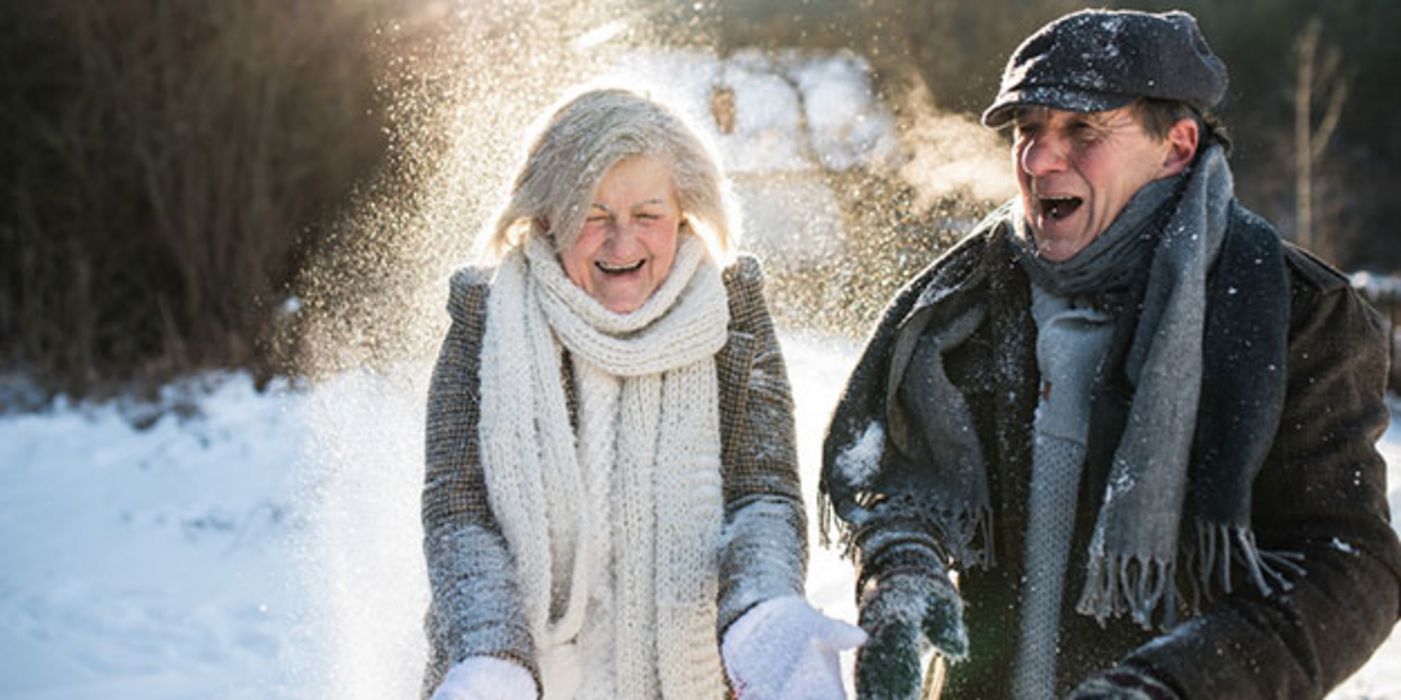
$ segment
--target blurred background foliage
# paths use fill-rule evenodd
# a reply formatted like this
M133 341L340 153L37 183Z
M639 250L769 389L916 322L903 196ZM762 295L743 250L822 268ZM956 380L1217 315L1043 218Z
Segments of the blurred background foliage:
M56 0L42 3L0 2L0 251L0 361L81 394L112 379L161 379L193 367L252 366L259 358L258 344L295 271L315 241L317 225L382 158L385 142L364 46L381 17L378 8L359 2L206 2Z
M350 238L372 235L373 217L346 217L346 210L382 200L416 181L396 156L421 140L440 153L449 149L441 122L418 122L397 100L407 82L429 79L414 68L416 52L442 51L437 23L477 23L511 47L521 2L366 0L53 0L0 3L0 369L23 373L52 390L84 394L133 384L149 387L180 372L209 367L249 367L263 377L286 370L300 336L293 322L308 261ZM1287 238L1300 236L1300 216L1307 216L1312 247L1346 269L1401 272L1401 249L1388 223L1401 220L1401 115L1395 75L1401 68L1401 4L1385 0L1156 1L1109 3L1154 11L1179 7L1197 14L1207 38L1231 69L1231 87L1221 113L1234 133L1237 189L1244 202L1273 221ZM973 116L991 99L1008 52L1031 30L1079 4L1058 0L762 0L682 3L640 0L630 6L657 27L655 41L667 46L704 45L722 54L748 47L852 50L870 60L877 83L899 111L914 84L930 110ZM865 225L896 227L904 238L920 239L906 189L840 177L833 181L860 201L889 200L879 209L896 213ZM1299 209L1300 134L1309 136L1309 210ZM337 285L373 284L383 265L344 266ZM1314 25L1313 80L1301 93L1300 46ZM931 256L948 238L929 236L905 249ZM960 216L977 215L990 201L943 205ZM885 286L870 291L872 310ZM907 255L896 261L912 273Z

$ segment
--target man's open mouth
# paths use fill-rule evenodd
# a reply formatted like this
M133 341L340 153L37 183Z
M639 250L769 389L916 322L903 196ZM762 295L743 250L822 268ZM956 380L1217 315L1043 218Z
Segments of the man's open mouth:
M1083 201L1080 197L1047 197L1038 199L1041 212L1045 216L1053 220L1061 220L1071 215L1079 208Z
M637 271L643 266L645 260L639 260L634 263L623 265L615 265L596 260L595 265L598 269L606 274L613 275L622 275Z

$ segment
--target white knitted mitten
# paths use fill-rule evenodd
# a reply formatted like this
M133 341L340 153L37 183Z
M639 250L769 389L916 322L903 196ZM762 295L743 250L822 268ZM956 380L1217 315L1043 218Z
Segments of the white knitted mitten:
M534 679L526 669L514 662L490 656L472 656L450 668L429 700L536 700L539 696Z
M728 675L739 700L845 700L838 657L841 650L857 647L865 642L866 634L861 628L826 616L812 607L803 597L794 595L770 599L756 605L734 622L724 634L722 654Z

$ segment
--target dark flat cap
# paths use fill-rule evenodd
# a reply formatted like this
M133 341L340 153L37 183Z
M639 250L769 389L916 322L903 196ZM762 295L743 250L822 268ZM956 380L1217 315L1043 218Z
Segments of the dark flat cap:
M1226 93L1227 69L1206 43L1193 16L1181 11L1150 13L1133 11L1083 10L1055 19L1024 41L1011 56L1003 74L998 96L982 115L984 125L995 128L1009 121L1016 106L1035 105L1080 112L1103 111L1118 108L1140 97L1180 101L1203 111L1216 105Z

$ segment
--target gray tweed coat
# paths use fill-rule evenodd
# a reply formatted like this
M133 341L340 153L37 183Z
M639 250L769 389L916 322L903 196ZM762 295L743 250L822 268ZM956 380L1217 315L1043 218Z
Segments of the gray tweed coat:
M532 641L522 612L508 549L489 505L478 445L480 345L484 331L490 269L466 268L451 280L448 308L452 320L433 374L428 401L426 440L426 481L422 499L424 548L432 596L425 621L430 653L422 692L430 694L448 668L468 656L487 655L516 661L538 676ZM798 480L791 392L776 335L763 296L763 276L757 259L744 255L723 271L731 316L728 341L716 356L721 420L725 526L720 562L717 639L729 625L754 604L773 597L802 593L806 566L806 523ZM568 393L573 384L563 377Z

